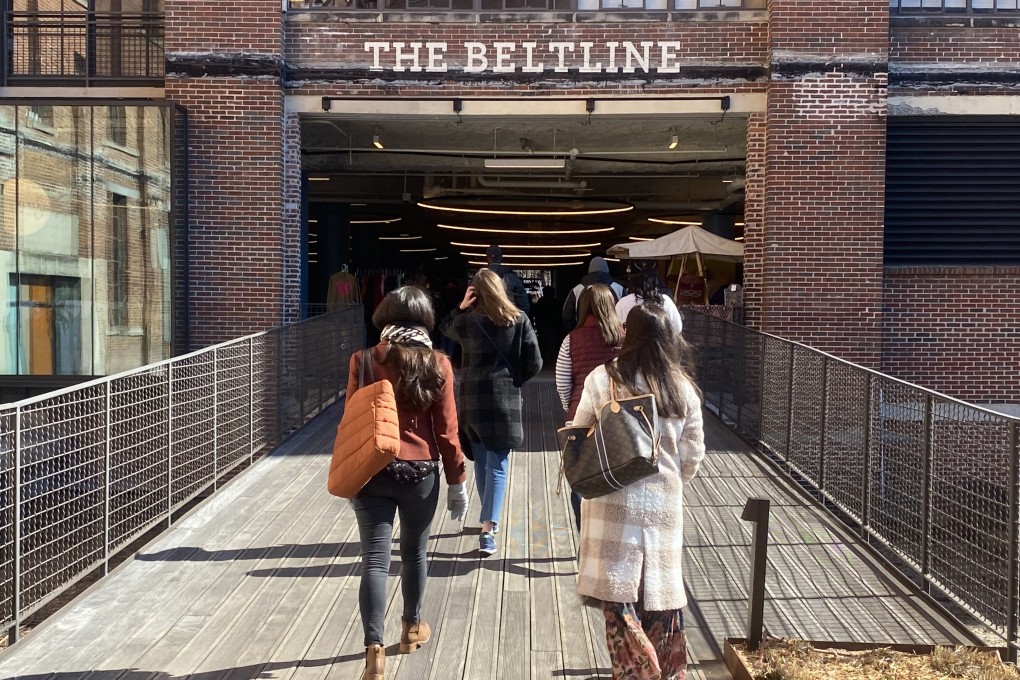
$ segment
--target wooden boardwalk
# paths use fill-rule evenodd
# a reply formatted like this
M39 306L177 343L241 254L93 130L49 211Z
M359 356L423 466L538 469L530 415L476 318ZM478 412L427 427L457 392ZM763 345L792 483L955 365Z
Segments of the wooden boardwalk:
M110 575L0 657L0 678L119 680L210 680L360 678L363 652L358 606L358 531L348 504L325 493L326 466L338 411L334 408L232 482ZM576 546L567 497L555 495L558 467L553 434L562 414L551 380L544 378L526 387L527 441L511 458L510 487L495 558L478 559L476 522L453 523L445 511L437 515L430 548L430 578L422 616L434 625L434 640L413 655L389 657L387 677L411 680L503 680L609 678L601 615L580 607L575 595ZM709 454L701 475L686 489L687 535L685 571L691 602L686 614L693 665L691 677L727 678L719 661L722 638L741 634L746 606L750 528L738 519L748 495L773 499L766 624L772 633L820 639L903 642L964 641L962 634L892 579L831 521L756 462L742 442L707 415ZM397 578L391 578L386 637L394 653L399 635L400 598ZM472 493L469 520L477 517L477 500ZM399 573L396 555L391 574Z

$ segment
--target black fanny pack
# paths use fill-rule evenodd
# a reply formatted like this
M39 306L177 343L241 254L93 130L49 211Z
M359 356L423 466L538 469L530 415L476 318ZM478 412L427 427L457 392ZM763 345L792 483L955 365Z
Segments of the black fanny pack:
M384 469L393 479L399 483L409 485L415 485L423 481L438 470L438 461L408 461L396 459L389 463Z

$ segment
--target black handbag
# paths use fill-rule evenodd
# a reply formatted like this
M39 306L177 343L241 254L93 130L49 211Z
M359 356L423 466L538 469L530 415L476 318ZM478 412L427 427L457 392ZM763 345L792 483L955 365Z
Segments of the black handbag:
M610 401L603 405L594 426L569 426L558 429L557 437L561 450L561 479L565 476L571 488L586 499L599 498L658 472L659 440L656 405L654 395L648 394L617 400L614 380L610 379Z

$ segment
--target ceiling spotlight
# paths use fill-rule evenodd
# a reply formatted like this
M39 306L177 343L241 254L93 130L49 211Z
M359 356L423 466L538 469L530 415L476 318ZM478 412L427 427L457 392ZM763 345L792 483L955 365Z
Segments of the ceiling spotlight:
M668 145L668 149L672 150L676 148L679 142L678 135L677 135L675 126L671 128L671 133L670 140Z
M564 169L566 160L554 158L487 158L483 160L484 167L488 169Z
M381 141L380 132L380 128L377 126L375 129L372 140L373 145L378 149L382 149L385 147Z

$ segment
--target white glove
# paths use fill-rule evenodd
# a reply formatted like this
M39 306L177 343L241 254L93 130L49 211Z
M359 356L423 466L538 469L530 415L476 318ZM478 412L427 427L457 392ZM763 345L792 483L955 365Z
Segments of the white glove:
M447 508L450 512L451 521L460 521L465 518L468 501L466 491L463 483L457 484L449 485L447 496Z

